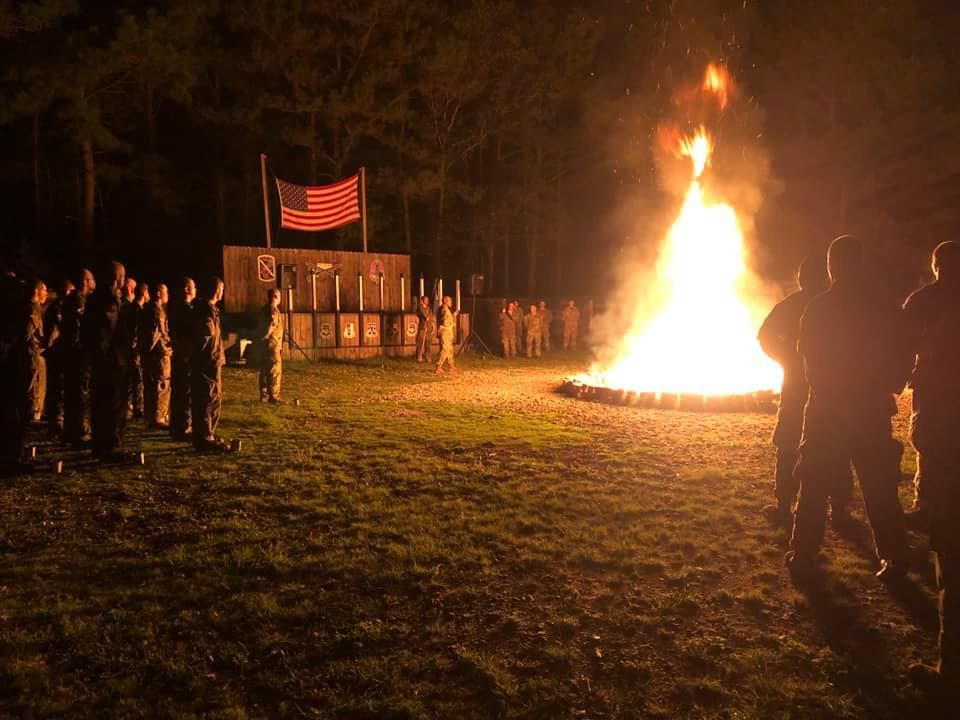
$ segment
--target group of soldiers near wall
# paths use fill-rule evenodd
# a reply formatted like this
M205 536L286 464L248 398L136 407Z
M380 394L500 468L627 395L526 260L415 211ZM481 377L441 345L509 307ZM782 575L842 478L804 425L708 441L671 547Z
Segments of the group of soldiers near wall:
M774 442L777 452L774 505L767 508L772 519L792 530L786 562L795 580L808 581L815 572L829 507L831 524L840 532L850 523L848 507L852 490L851 463L856 472L879 563L878 578L898 582L906 574L909 551L906 528L928 529L936 566L940 616L939 660L936 666L914 666L915 678L943 687L960 678L960 456L960 332L960 242L942 242L932 253L933 282L912 293L901 307L879 300L865 276L862 244L852 236L840 236L830 244L826 266L808 259L799 271L799 290L774 307L757 336L764 351L784 368L784 380ZM908 384L912 389L910 439L918 454L913 511L905 514L898 497L903 445L894 438L891 419L898 412L895 398Z
M526 313L518 300L508 302L504 300L498 317L498 327L504 358L517 357L519 347L525 349L527 358L539 358L542 353L551 351L551 345L553 325L553 313L543 299L537 304L531 304ZM562 325L562 347L564 351L577 349L577 341L579 333L580 312L576 305L575 301L570 299L560 314Z
M224 356L219 304L223 294L223 281L213 276L198 287L191 278L184 278L172 295L163 283L151 287L127 276L123 265L113 261L96 277L86 268L74 279L65 282L55 300L47 304L47 287L41 279L27 285L12 274L4 275L0 305L0 379L3 401L0 437L0 472L12 473L27 469L21 462L28 428L47 429L51 437L80 448L89 445L95 457L102 460L124 457L121 452L127 419L144 419L148 428L167 430L175 440L190 441L200 450L225 450L228 446L215 435L220 418ZM282 325L279 290L270 290L262 318L260 393L263 402L280 402Z

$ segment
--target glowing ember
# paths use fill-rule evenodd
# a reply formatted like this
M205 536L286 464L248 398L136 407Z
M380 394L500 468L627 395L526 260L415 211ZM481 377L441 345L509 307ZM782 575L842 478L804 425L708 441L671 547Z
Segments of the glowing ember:
M748 276L743 237L734 209L725 203L706 203L701 179L713 148L708 132L702 126L693 136L683 137L674 131L661 133L661 138L674 138L677 157L690 157L693 176L679 215L666 237L657 265L655 286L636 290L649 293L653 300L635 318L624 339L605 362L577 380L586 384L639 392L672 393L700 395L728 395L780 389L782 369L763 354L756 339L756 326L763 313L762 300L752 303L740 293ZM716 93L721 108L726 102L729 80L725 73L711 65L703 89Z

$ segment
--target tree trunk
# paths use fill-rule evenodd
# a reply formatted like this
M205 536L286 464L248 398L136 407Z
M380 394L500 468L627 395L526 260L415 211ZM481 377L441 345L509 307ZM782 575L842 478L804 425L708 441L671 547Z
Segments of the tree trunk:
M409 192L404 188L401 192L403 211L404 229L405 245L407 254L412 255L413 250Z
M554 296L568 293L563 283L564 277L566 238L565 234L567 225L563 221L562 184L562 178L558 177L556 184L555 206L554 217L556 229L555 236L556 241L554 263L555 274L554 279Z
M536 276L541 226L541 206L539 188L542 176L543 162L543 143L538 139L536 143L536 159L535 190L533 194L534 206L532 221L532 227L527 238L527 252L528 256L527 277L527 294L532 300L537 290Z
M507 223L504 230L504 250L503 257L504 261L503 270L503 284L502 291L505 296L509 295L510 289L511 238L510 225Z
M227 236L227 225L226 180L224 172L220 164L218 164L215 177L216 207L216 225L218 242L222 245L225 244Z
M93 247L94 235L94 225L96 185L96 168L92 138L86 134L81 141L84 180L83 199L82 234L84 247L89 250Z
M317 150L316 111L311 111L309 115L309 130L310 136L309 153L309 163L310 181L311 185L317 185L318 181Z
M441 153L439 169L439 185L437 213L437 225L433 245L433 265L435 276L441 277L444 269L441 255L443 243L444 217L447 179L447 159L445 153Z
M36 230L39 235L43 222L43 211L41 205L42 200L41 191L41 169L40 146L40 122L38 113L33 115L33 180Z

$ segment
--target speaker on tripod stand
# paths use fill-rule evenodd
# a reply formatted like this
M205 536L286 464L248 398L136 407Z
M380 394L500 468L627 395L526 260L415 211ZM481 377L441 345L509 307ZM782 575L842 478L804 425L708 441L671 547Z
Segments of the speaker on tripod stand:
M470 330L468 336L461 345L460 352L472 345L475 351L479 351L481 347L486 354L493 354L487 344L476 330L477 322L477 316L476 312L477 304L477 296L484 294L485 276L480 274L473 274L469 275L468 291L472 298L472 304L470 320Z

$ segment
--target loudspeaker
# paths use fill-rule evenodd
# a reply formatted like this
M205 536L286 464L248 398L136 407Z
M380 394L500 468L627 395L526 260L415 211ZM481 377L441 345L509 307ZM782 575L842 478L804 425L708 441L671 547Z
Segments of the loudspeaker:
M485 276L479 274L471 274L469 281L469 295L484 295Z
M279 264L279 287L284 290L297 288L297 278L296 265L292 264Z

